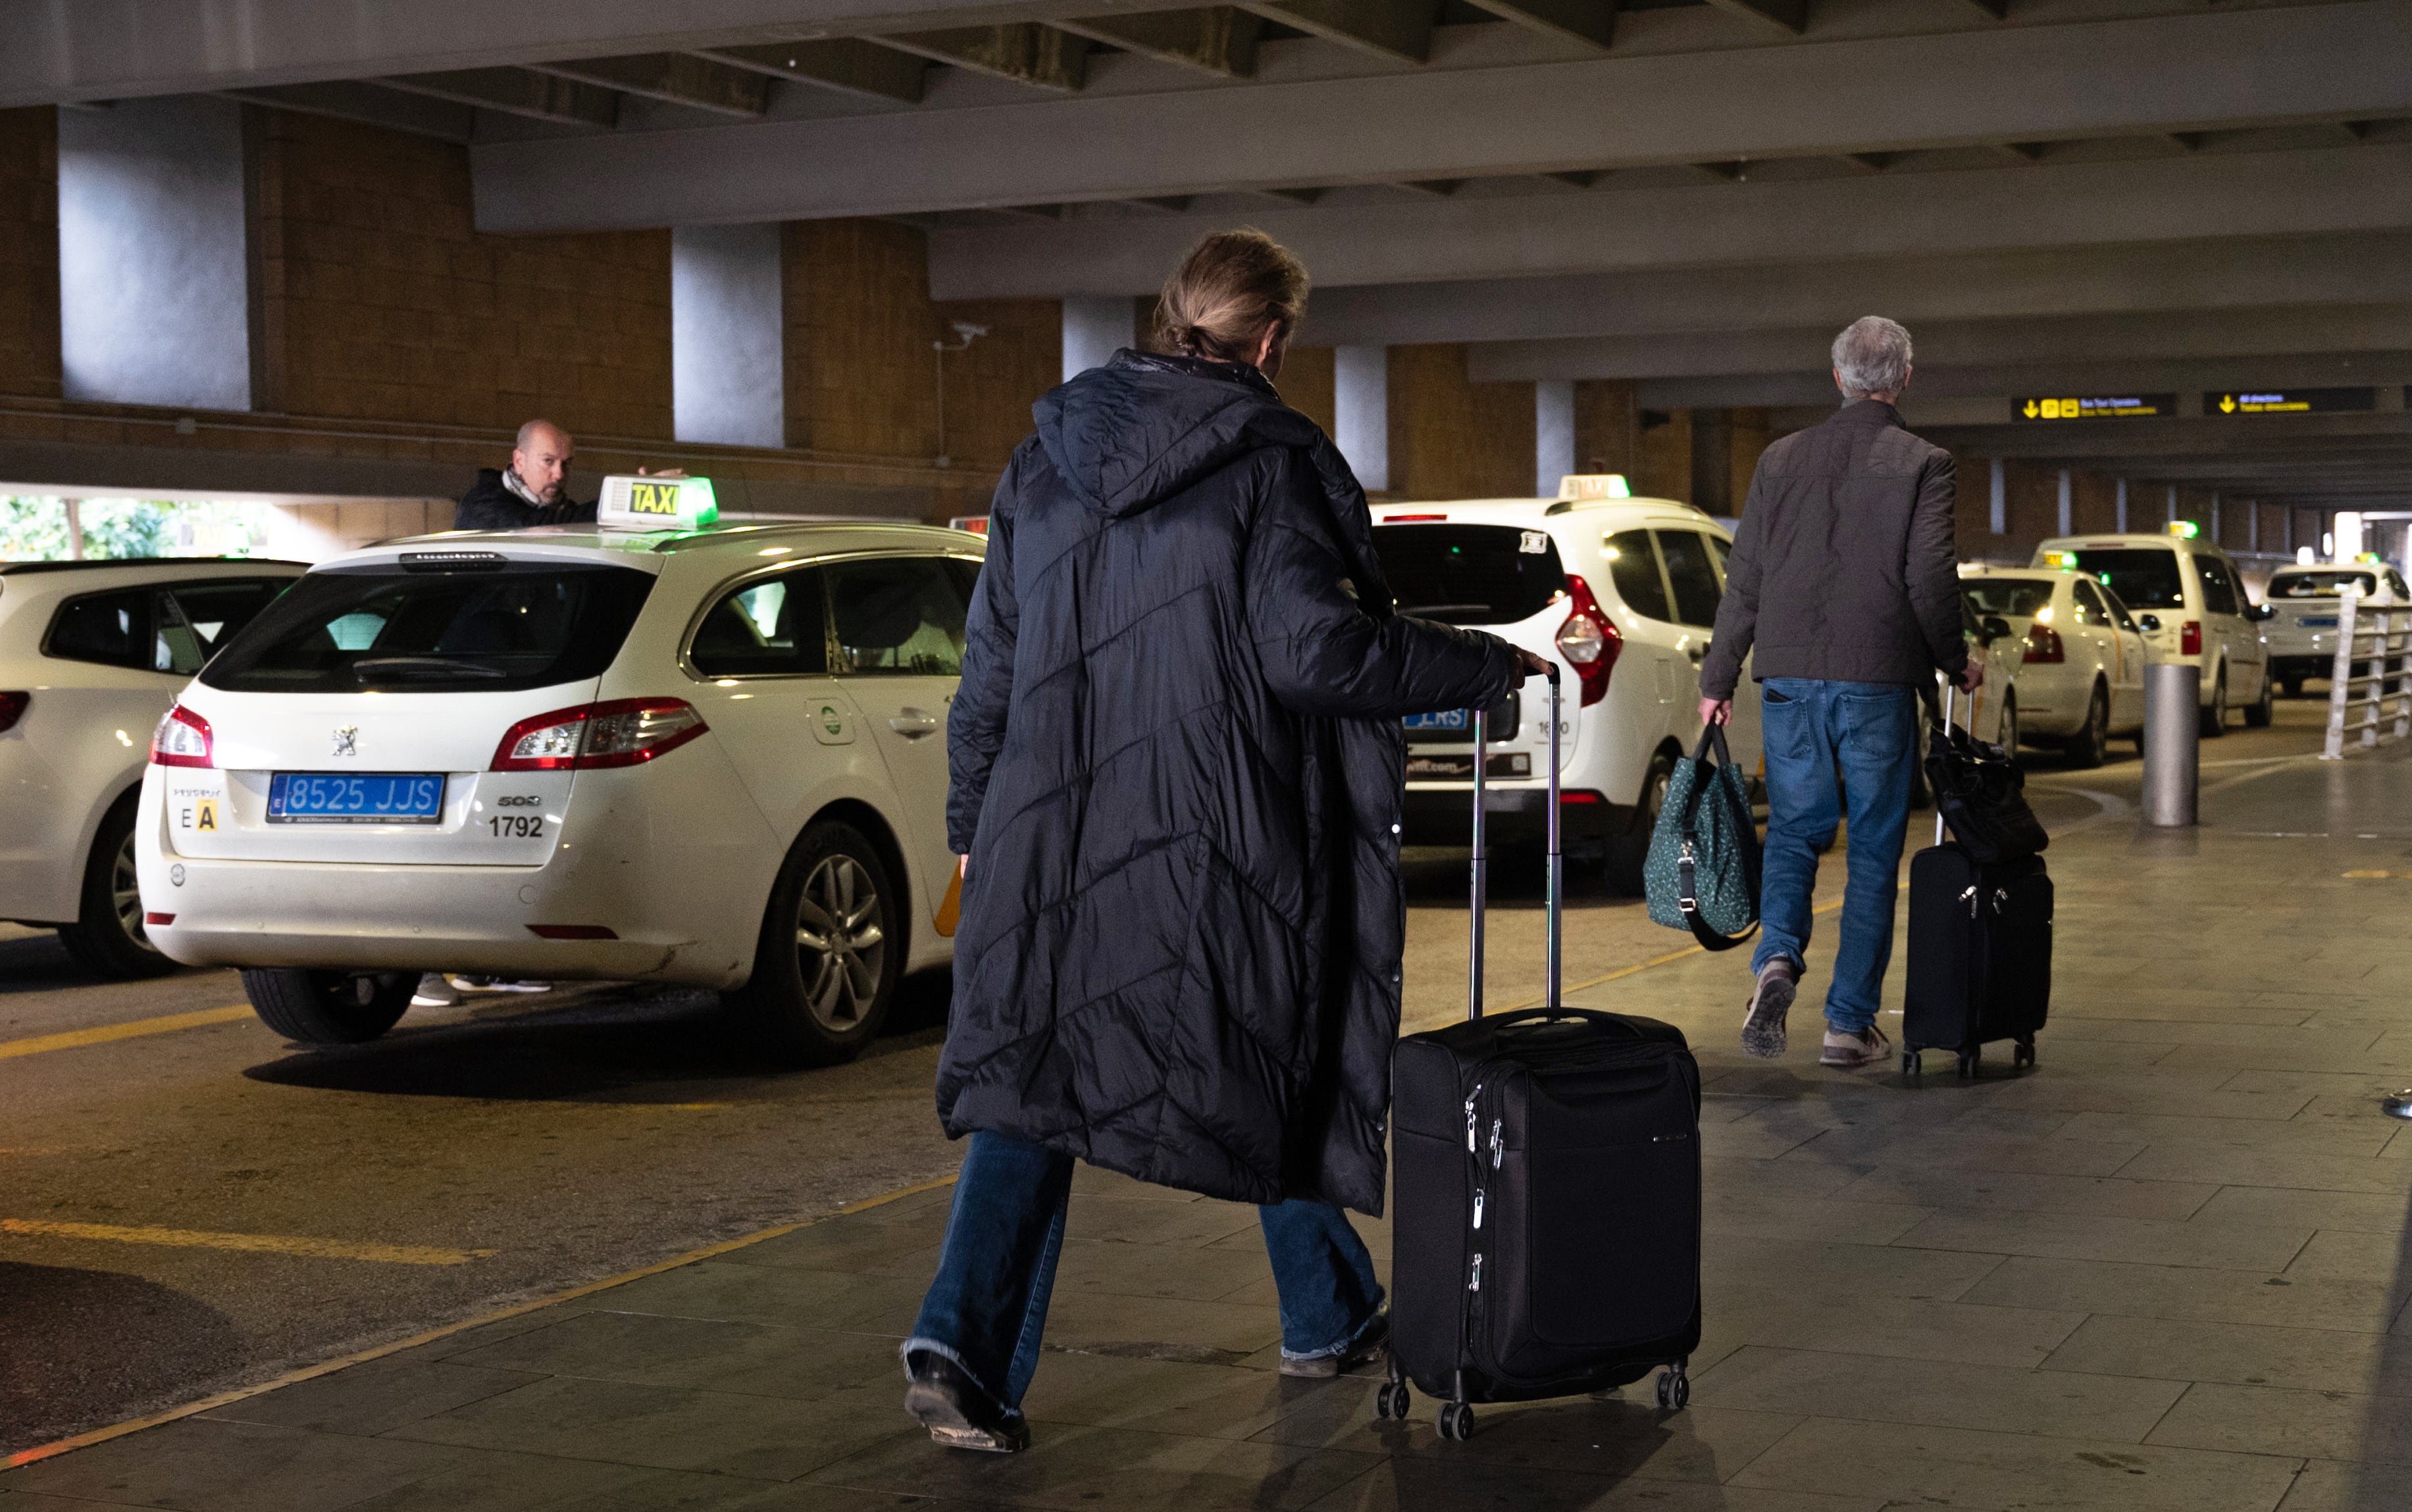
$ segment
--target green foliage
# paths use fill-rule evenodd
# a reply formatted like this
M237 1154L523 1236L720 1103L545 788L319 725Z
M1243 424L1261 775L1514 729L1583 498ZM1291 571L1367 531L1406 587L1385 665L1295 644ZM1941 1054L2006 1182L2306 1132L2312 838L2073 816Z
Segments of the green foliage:
M274 509L269 505L232 501L156 501L127 499L90 499L82 501L79 512L86 558L117 559L171 556L249 556L264 551ZM71 555L66 500L52 496L0 497L0 560L65 560Z

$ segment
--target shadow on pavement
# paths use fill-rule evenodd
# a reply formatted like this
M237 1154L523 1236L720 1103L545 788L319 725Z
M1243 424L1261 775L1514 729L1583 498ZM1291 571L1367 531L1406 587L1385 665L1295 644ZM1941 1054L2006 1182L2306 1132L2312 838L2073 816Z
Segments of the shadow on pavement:
M140 1277L103 1270L0 1262L0 1454L47 1441L82 1422L95 1400L132 1404L184 1396L192 1381L213 1378L247 1357L245 1343L224 1314L179 1291Z
M410 1022L366 1045L306 1049L244 1071L251 1079L281 1085L372 1094L514 1100L675 1103L707 1100L748 1086L814 1075L813 1069L779 1065L758 1050L713 992L616 988L566 1003L416 1028ZM934 1044L944 1032L952 974L942 968L906 976L880 1035L862 1053L863 1061Z

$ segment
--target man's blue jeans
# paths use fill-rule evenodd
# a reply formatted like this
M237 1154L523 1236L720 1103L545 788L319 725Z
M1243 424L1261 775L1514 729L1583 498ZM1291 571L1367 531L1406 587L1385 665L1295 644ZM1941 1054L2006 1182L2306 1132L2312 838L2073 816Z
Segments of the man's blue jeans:
M1752 962L1754 976L1779 956L1802 967L1811 932L1813 894L1820 850L1831 844L1848 804L1847 883L1825 1016L1832 1028L1856 1035L1874 1023L1891 949L1897 883L1917 750L1917 693L1910 685L1770 678L1762 683L1762 726L1770 818L1762 865L1761 935Z
M1068 1208L1074 1160L1037 1143L994 1132L971 1135L934 1278L903 1354L934 1353L955 1361L999 1405L1017 1410L1035 1372ZM1338 1208L1295 1199L1258 1210L1278 1291L1285 1357L1314 1358L1344 1352L1374 1324L1384 1297L1366 1249Z

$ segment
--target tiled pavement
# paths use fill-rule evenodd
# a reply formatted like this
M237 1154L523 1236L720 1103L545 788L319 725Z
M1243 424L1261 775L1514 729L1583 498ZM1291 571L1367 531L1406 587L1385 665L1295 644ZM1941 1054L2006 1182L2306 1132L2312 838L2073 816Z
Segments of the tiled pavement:
M1922 1084L1817 1069L1811 1014L1783 1064L1745 1063L1732 1048L1743 969L1698 956L1577 994L1576 1001L1672 1018L1695 1037L1708 1079L1707 1321L1691 1410L1664 1417L1633 1387L1623 1399L1485 1409L1471 1443L1437 1441L1426 1402L1405 1426L1375 1419L1372 1378L1303 1383L1272 1373L1278 1323L1253 1212L1083 1170L1032 1414L1037 1447L1011 1461L938 1450L901 1417L894 1352L933 1264L949 1192L929 1191L0 1475L0 1512L109 1505L250 1509L735 1508L849 1512L912 1502L1048 1507L1835 1511L1915 1506L2321 1512L2412 1505L2412 1321L2402 1318L2412 1133L2377 1113L2377 1094L2412 1079L2404 922L2412 901L2412 762L2287 769L2207 796L2204 830L2148 839L2117 823L2064 837L2049 857L2060 888L2056 1004L2035 1072L1957 1084L1946 1062Z

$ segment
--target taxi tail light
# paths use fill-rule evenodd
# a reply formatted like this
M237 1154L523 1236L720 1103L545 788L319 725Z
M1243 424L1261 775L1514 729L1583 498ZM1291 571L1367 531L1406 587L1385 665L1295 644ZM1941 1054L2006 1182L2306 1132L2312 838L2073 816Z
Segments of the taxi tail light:
M1555 646L1576 670L1581 685L1579 707L1589 707L1605 697L1612 669L1622 648L1622 637L1605 614L1583 578L1569 573L1565 579L1572 611L1556 632Z
M144 925L149 926L172 926L177 916L173 912L146 911L144 917Z
M2031 628L2027 637L2027 647L2022 659L2027 664L2059 664L2065 661L2065 651L2063 639L2057 631L2048 626L2038 624Z
M213 733L208 720L180 704L173 706L154 728L148 757L152 764L169 767L209 769L213 766Z
M708 726L689 703L675 698L642 698L608 701L554 711L512 725L497 747L492 771L559 771L635 766L655 758L706 732Z
M30 691L0 691L0 732L4 732L15 727L30 703Z
M1603 794L1594 790L1569 789L1561 791L1560 802L1565 805L1599 806L1606 804L1607 800Z
M2181 655L2197 655L2202 652L2202 639L2200 621L2189 620L2183 623L2181 633Z

